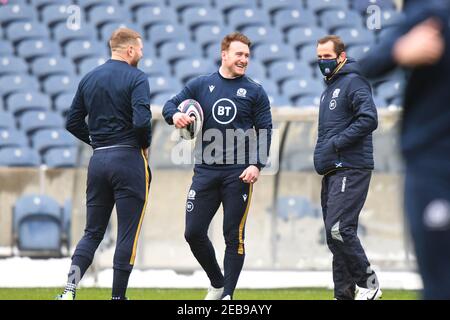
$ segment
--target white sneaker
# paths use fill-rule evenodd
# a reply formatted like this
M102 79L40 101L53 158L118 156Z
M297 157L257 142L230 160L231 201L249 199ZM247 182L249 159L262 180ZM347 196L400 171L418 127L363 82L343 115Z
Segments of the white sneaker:
M377 288L372 289L366 288L357 288L355 298L355 300L377 300L381 299L382 295L382 292L380 288L379 287Z
M208 288L208 292L204 300L220 300L223 293L224 289L223 287L219 288L215 288L211 286Z
M225 295L227 296L225 296L220 300L232 300L230 295Z
M56 297L56 300L75 300L75 293L71 291L64 291L64 292Z

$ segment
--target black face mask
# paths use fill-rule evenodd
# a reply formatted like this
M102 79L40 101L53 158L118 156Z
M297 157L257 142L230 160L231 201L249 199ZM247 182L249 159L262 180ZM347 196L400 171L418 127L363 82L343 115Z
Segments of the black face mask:
M318 61L318 65L323 75L327 77L331 75L337 67L339 64L337 60L337 58L333 59L319 59Z

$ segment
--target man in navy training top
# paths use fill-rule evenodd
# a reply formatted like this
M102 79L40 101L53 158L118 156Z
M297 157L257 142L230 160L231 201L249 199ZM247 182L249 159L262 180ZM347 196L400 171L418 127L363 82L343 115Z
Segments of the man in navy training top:
M262 86L245 75L249 60L251 42L245 35L235 32L224 37L221 44L221 68L212 74L197 77L189 81L182 91L166 103L163 109L163 115L168 124L174 124L176 128L182 128L194 121L185 114L178 112L177 107L184 99L195 99L201 104L204 114L204 121L201 136L197 137L196 145L194 174L191 187L187 197L185 238L189 244L192 252L210 279L211 285L205 298L207 300L231 299L243 266L245 254L244 241L245 226L253 190L253 185L258 179L261 170L266 164L271 138L272 123L270 105L268 98ZM223 275L216 259L214 249L207 235L210 223L221 203L224 209L223 232L226 244Z
M403 112L401 126L401 150L405 163L405 186L404 205L416 254L418 266L423 282L423 299L450 299L450 109L449 105L450 97L450 0L405 0L404 5L405 19L382 38L378 44L361 61L362 71L369 77L379 77L399 67L408 69L409 75L404 93Z
M361 76L356 61L346 57L345 45L339 37L331 35L318 40L317 49L318 66L325 77L326 88L321 97L319 116L318 138L314 153L314 163L316 171L323 176L322 183L321 202L328 246L333 255L333 263L334 299L343 300L351 299L364 300L375 300L381 297L376 274L372 270L357 234L359 216L367 196L372 171L374 167L372 133L377 127L377 110L372 98L371 88L367 80Z
M92 262L95 252L103 237L114 205L116 205L118 224L118 233L113 265L114 272L113 277L112 300L126 299L126 291L129 277L135 261L138 238L145 212L151 175L148 165L148 151L151 141L150 89L147 76L137 68L138 61L142 58L142 38L139 33L127 28L121 28L114 31L109 42L111 49L111 59L84 76L80 82L69 112L66 125L67 130L82 141L92 146L94 151L89 164L87 178L87 212L85 232L74 253L65 291L57 298L63 300L73 300L75 296L75 288ZM88 123L84 120L88 115Z

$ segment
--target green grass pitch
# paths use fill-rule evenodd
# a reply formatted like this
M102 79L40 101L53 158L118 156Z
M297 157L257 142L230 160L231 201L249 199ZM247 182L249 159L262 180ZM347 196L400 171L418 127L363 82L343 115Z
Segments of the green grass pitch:
M251 290L239 289L235 291L234 300L329 300L333 299L333 295L332 290L326 289L316 289L300 288L298 289L267 289ZM130 300L202 300L207 290L195 289L151 289L153 288L139 289L131 288L127 290L127 295ZM61 293L61 288L0 288L0 300L53 300L57 294ZM77 300L109 300L111 296L111 289L101 288L80 288L77 292ZM395 290L383 290L383 300L414 300L419 299L419 294L417 291Z

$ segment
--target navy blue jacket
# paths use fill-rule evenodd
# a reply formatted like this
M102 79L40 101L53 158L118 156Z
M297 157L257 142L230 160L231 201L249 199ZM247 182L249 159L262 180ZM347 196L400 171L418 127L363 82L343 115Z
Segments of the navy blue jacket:
M172 117L178 111L177 107L184 99L193 99L198 101L202 107L204 115L202 134L203 139L196 139L196 147L195 158L196 166L206 166L213 168L246 167L251 164L255 165L260 169L265 166L269 152L272 130L272 120L269 100L263 87L245 75L234 79L224 78L218 71L211 74L197 77L189 81L181 92L165 103L163 110L163 116L168 124L173 125ZM249 139L256 141L256 136L245 138L246 145L243 153L242 145L235 140L234 148L227 146L227 130L233 132L239 131L256 133L259 137L256 148L260 148L264 144L261 157L256 157L257 151L249 147ZM207 154L215 147L217 151L223 150L207 160L201 156ZM209 143L208 133L221 133L222 141L213 138ZM266 129L267 136L259 136L261 129ZM228 163L227 159L232 159L232 165Z
M326 80L327 87L321 97L318 128L318 138L314 153L314 163L316 171L323 175L338 169L348 168L369 169L374 169L373 152L372 133L377 127L377 110L372 98L371 87L367 80L361 76L357 62L349 58L344 65L330 80Z
M411 70L405 91L401 132L401 146L402 152L408 165L417 164L435 170L450 169L450 109L449 105L450 97L450 32L449 28L450 6L448 0L408 0L405 4L405 11L406 19L399 26L392 29L391 33L384 38L380 39L380 43L367 56L360 60L362 72L369 77L377 77L395 68L396 64L392 57L393 46L399 38L417 24L430 17L434 17L442 21L443 28L442 33L445 40L445 51L443 57L435 65L425 66Z
M90 145L94 148L115 145L128 145L140 148L148 148L151 142L151 122L150 99L150 90L147 76L141 71L125 62L110 59L105 63L85 75L80 82L67 117L66 129L79 139ZM88 123L84 120L88 115Z

